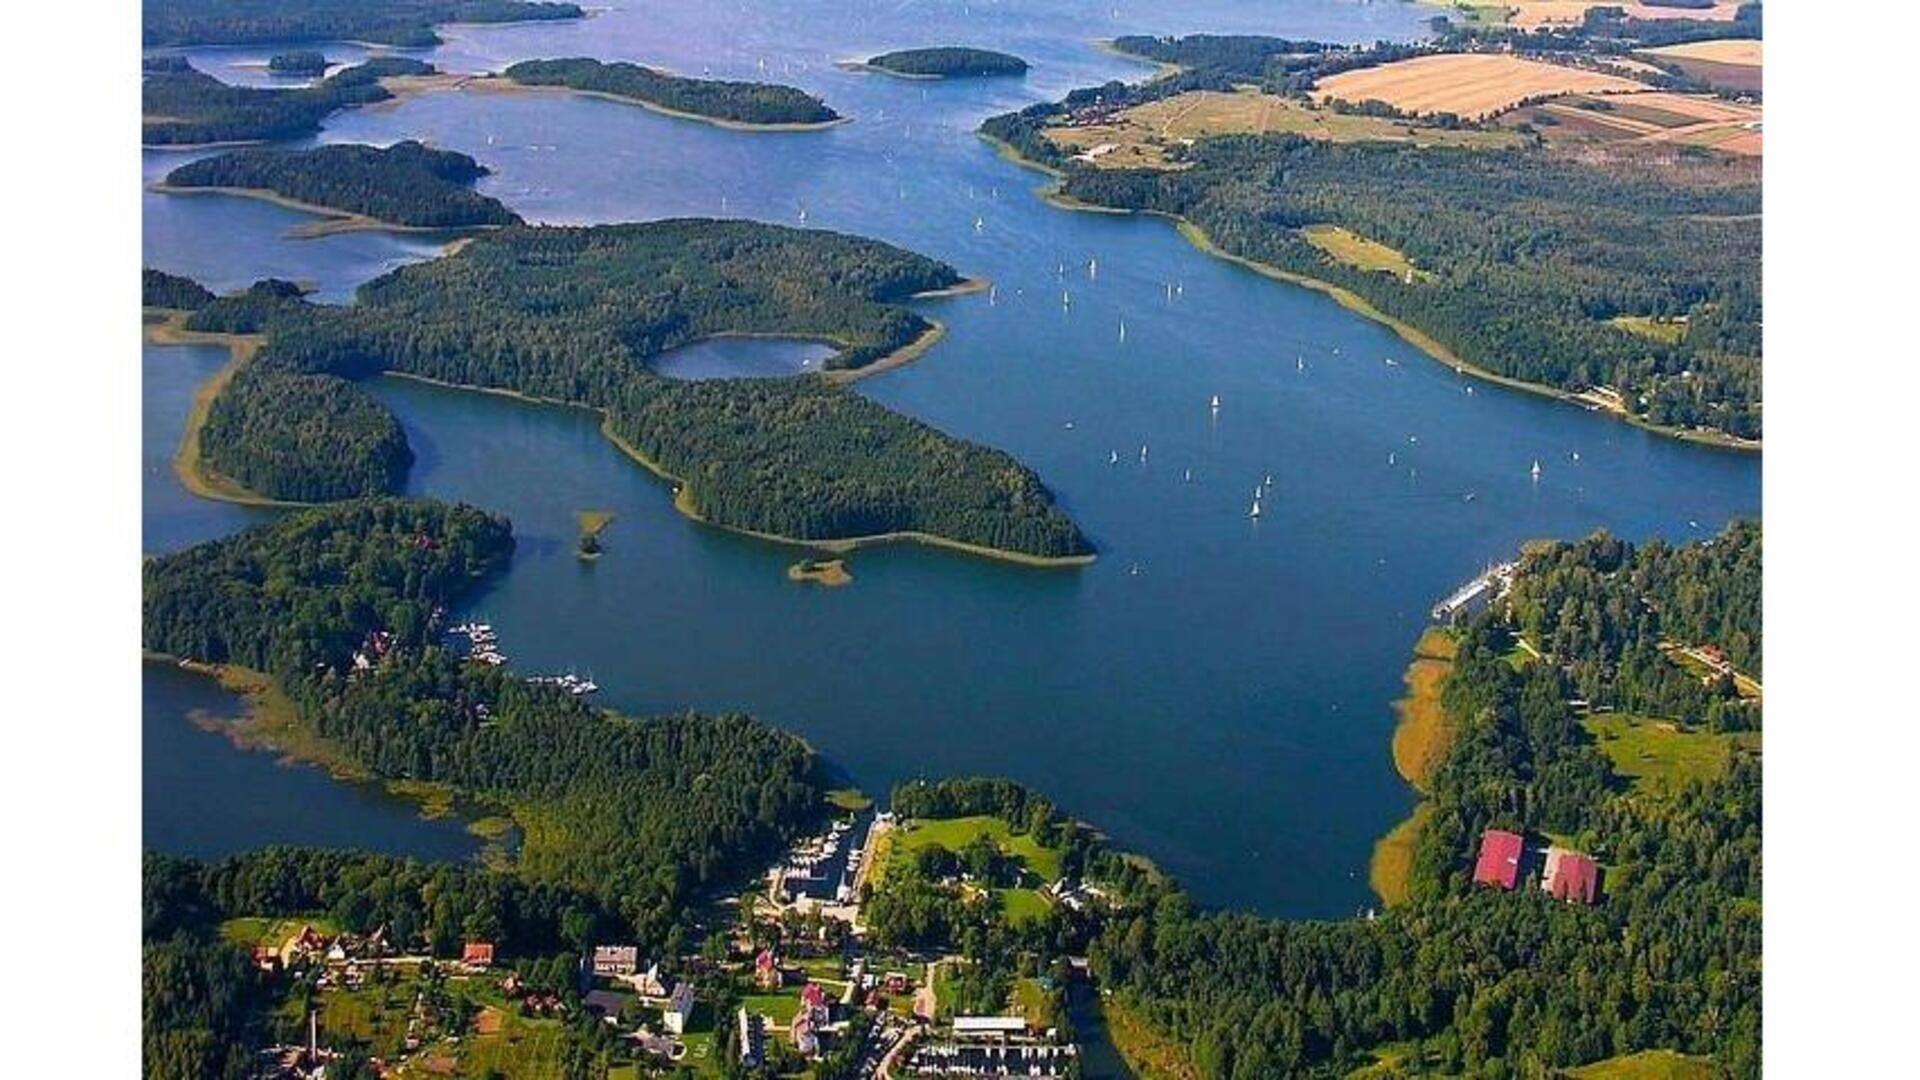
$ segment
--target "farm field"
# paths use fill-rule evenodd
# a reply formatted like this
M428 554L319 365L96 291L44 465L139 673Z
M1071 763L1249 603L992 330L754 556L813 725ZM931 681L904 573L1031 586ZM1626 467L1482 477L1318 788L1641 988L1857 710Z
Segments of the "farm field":
M1669 59L1692 59L1732 65L1760 67L1763 59L1763 42L1758 39L1715 39L1664 46L1642 50L1646 54Z
M1527 123L1543 133L1549 143L1626 143L1687 145L1705 147L1743 156L1759 156L1762 152L1762 109L1756 105L1728 101L1711 95L1648 91L1629 94L1567 95L1521 108L1502 119L1511 124Z
M1058 126L1045 132L1056 145L1087 156L1086 160L1103 168L1174 167L1168 151L1181 143L1217 135L1283 133L1336 142L1373 141L1409 142L1418 145L1495 148L1519 145L1520 137L1505 131L1447 130L1400 120L1342 114L1250 88L1233 91L1191 91L1123 110L1107 123L1083 126Z
M1629 17L1639 19L1663 19L1682 18L1706 21L1732 21L1739 6L1738 0L1720 0L1710 8L1688 9L1661 6L1630 0L1505 0L1513 11L1508 25L1523 29L1535 29L1548 26L1577 24L1583 22L1587 10L1598 7L1622 7Z
M1687 730L1667 721L1619 713L1586 716L1581 723L1596 739L1617 773L1630 780L1636 790L1649 793L1664 793L1676 790L1690 781L1707 779L1724 774L1737 753L1759 752L1761 741L1760 733L1719 733Z
M1419 114L1452 113L1467 119L1481 119L1508 110L1529 98L1564 93L1627 93L1647 89L1644 84L1628 78L1501 54L1449 53L1419 57L1345 72L1320 80L1314 93L1316 100L1342 99L1354 103L1375 99L1406 112Z

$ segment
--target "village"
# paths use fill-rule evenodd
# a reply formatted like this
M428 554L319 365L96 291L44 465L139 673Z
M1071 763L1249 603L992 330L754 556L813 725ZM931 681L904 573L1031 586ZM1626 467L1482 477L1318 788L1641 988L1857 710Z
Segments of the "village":
M1061 1034L1057 1016L1026 1003L1025 987L1003 1014L957 1013L948 997L948 975L966 960L950 953L871 947L862 909L874 863L911 823L869 808L835 817L821 833L798 840L743 894L713 903L699 948L678 956L650 956L634 942L600 941L576 958L513 956L502 942L470 937L439 956L421 940L402 941L384 925L365 935L339 930L332 919L231 919L222 933L249 942L255 967L286 984L285 1004L276 1017L282 1039L261 1053L258 1076L321 1080L349 1045L366 1053L373 1070L382 1076L555 1075L561 1048L585 1028L620 1061L608 1075L622 1079L667 1073L718 1076L742 1069L765 1076L960 1077L1076 1075L1080 1048ZM1054 878L1032 890L1047 905L1087 914L1110 899L1098 885ZM1065 968L1087 993L1087 962L1075 957Z

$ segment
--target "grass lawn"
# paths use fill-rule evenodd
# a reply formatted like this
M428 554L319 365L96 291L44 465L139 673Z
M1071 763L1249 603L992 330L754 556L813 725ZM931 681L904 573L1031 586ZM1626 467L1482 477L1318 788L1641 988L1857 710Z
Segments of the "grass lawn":
M1338 226L1328 225L1313 225L1300 231L1306 240L1337 262L1365 271L1385 272L1403 280L1410 274L1417 280L1429 279L1431 275L1415 268L1400 251Z
M1687 324L1684 320L1676 320L1645 316L1620 315L1609 319L1609 323L1624 331L1643 338L1669 344L1677 344L1686 336Z
M1568 1071L1567 1075L1578 1080L1709 1080L1716 1075L1711 1059L1685 1055L1669 1050L1651 1050L1609 1059Z
M797 966L805 972L810 978L841 983L846 983L845 965L839 957L813 957L800 960Z
M741 1003L749 1012L767 1016L772 1023L781 1026L788 1025L798 1010L800 1002L799 989L775 994L754 994L743 997Z
M1059 1018L1056 1014L1052 997L1036 978L1019 978L1015 983L1010 996L1010 1006L1015 1013L1026 1018L1032 1026L1042 1029L1059 1026Z
M1031 920L1043 918L1050 906L1036 889L1012 888L998 891L1007 920L1011 924L1017 925Z
M1760 733L1716 733L1690 730L1668 721L1620 713L1585 716L1581 722L1608 757L1616 773L1629 780L1636 791L1659 793L1674 792L1689 781L1710 779L1724 774L1736 753L1759 752L1762 742Z
M888 858L910 858L918 850L932 844L938 844L957 853L980 835L988 835L1003 852L1022 861L1025 866L1049 882L1057 881L1061 875L1061 852L1041 847L1030 835L1014 835L1006 822L992 816L974 816L960 818L919 820L906 829L894 832L887 850Z
M305 917L280 918L240 917L225 920L220 924L219 933L222 940L245 947L264 945L278 948L297 933L303 925L311 925L322 935L332 935L338 932L338 926L324 916L316 915Z

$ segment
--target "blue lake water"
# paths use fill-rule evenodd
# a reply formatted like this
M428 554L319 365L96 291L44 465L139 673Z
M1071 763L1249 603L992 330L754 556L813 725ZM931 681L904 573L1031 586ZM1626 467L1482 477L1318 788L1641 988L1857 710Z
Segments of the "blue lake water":
M1760 509L1760 458L1667 441L1570 406L1465 380L1318 294L1276 283L1196 251L1164 220L1057 210L1034 194L1042 178L1000 158L973 134L982 117L1146 70L1093 44L1120 32L1258 32L1353 41L1417 36L1429 10L1404 4L795 3L741 8L680 0L562 25L448 29L434 62L472 72L528 57L578 55L650 61L687 73L796 82L856 120L816 134L744 134L583 97L447 92L334 116L321 140L386 143L411 136L474 155L495 171L480 186L535 221L583 223L697 214L797 223L872 235L945 260L996 289L916 305L949 332L922 360L858 384L861 392L955 434L1004 448L1035 468L1103 551L1090 568L1042 572L907 546L857 553L848 589L802 588L784 580L795 550L716 532L676 515L669 491L602 439L592 415L389 379L372 387L401 417L418 457L408 489L509 513L521 542L511 571L467 605L497 625L517 669L592 673L609 704L633 710L741 709L800 733L872 792L910 776L989 772L1028 781L1181 877L1202 901L1296 915L1339 916L1370 902L1365 870L1371 844L1413 804L1389 762L1390 704L1429 605L1459 581L1527 539L1609 529L1631 538L1698 536ZM434 245L371 234L289 239L302 215L242 199L145 195L147 261L230 288L266 274L314 282L328 299ZM832 62L898 47L952 42L1007 49L1034 62L1028 78L916 83L838 70ZM169 548L237 526L243 518L149 485L148 550ZM700 344L676 359L700 378L781 370L806 358L789 343L731 341ZM574 513L589 506L615 512L598 563L573 558ZM188 386L154 378L172 348L148 353L148 423ZM1274 478L1257 523L1246 516L1255 485ZM149 153L147 180L183 158Z

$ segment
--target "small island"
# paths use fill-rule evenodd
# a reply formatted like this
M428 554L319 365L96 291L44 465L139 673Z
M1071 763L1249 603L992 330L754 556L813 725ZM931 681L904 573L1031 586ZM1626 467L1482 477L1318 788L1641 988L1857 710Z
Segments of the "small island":
M610 511L589 509L578 512L576 518L580 532L576 545L576 555L581 559L587 561L597 560L603 552L603 546L599 536L615 517Z
M437 230L495 227L520 223L520 218L497 199L474 192L470 186L489 171L465 153L431 149L411 139L386 148L354 144L334 144L301 151L245 149L198 160L173 170L155 190L173 193L220 193L261 198L297 209L329 215L330 221L304 231L304 235L368 228Z
M323 53L317 50L297 50L276 54L269 59L267 69L273 76L308 77L324 75L329 66L329 62Z
M503 80L508 86L557 88L638 105L668 115L746 130L788 131L816 130L845 120L817 97L797 88L783 85L683 77L639 64L624 62L603 63L589 58L523 61L506 68L499 80L477 80L471 85L484 90Z
M1007 53L986 49L956 46L945 46L894 51L872 57L859 67L906 78L933 79L1024 75L1030 66L1024 59Z
M341 109L388 100L395 96L395 80L434 75L433 65L406 57L378 57L340 71L307 87L267 88L227 84L175 57L166 57L163 63L143 62L142 101L142 144L181 148L299 138L317 133L325 117Z
M787 569L788 580L797 583L810 583L828 587L840 587L851 583L853 578L842 559L813 559L809 558L792 564Z

